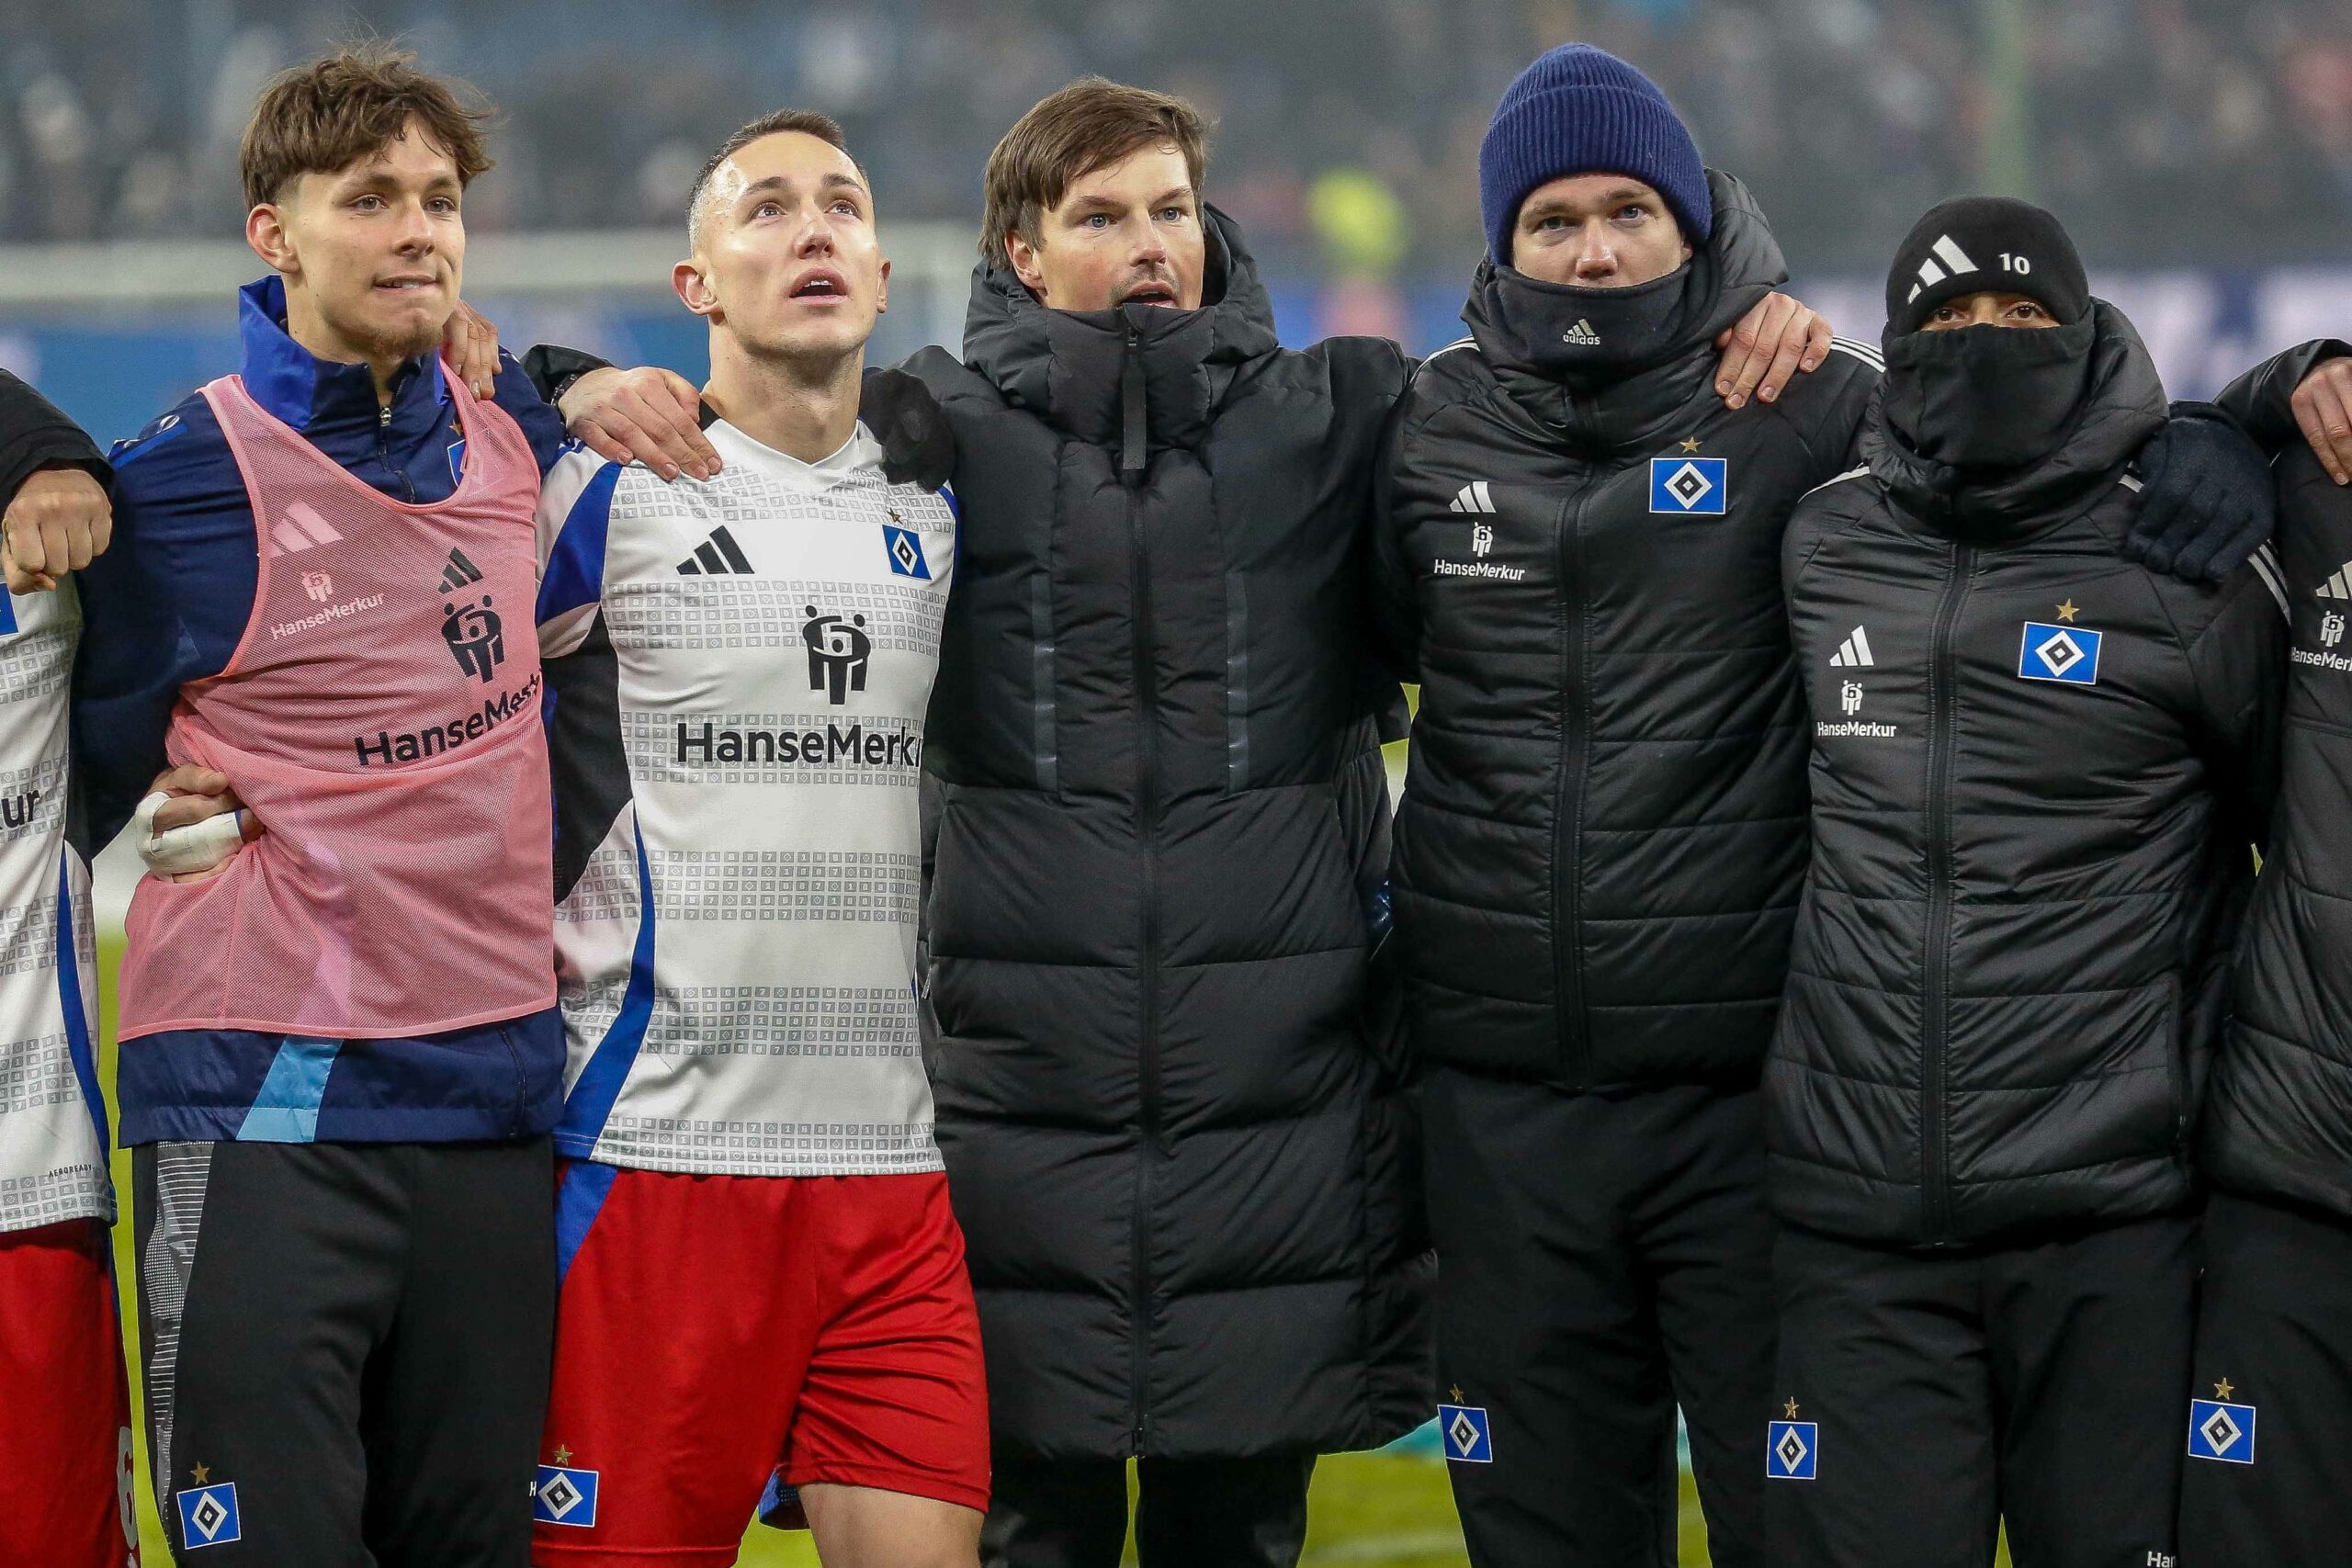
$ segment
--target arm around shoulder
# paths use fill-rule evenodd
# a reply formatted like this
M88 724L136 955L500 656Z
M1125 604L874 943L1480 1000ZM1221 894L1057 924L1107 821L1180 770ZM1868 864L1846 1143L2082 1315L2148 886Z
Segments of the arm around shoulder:
M111 469L95 442L71 419L27 382L11 374L0 370L0 506L13 500L29 475L43 468L64 466L84 469L103 483L110 479Z
M2278 783L2278 751L2289 661L2289 617L2284 582L2271 551L2265 547L2220 588L2223 602L2185 649L2195 685L2198 732L2217 792L2239 819L2249 842L2265 844ZM2159 583L2159 592L2180 592L2179 586Z

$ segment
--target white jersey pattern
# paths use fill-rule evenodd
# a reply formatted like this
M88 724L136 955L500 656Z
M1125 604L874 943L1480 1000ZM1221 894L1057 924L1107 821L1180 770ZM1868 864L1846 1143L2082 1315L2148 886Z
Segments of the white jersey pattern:
M560 1152L608 1164L678 1172L794 1177L940 1170L917 1022L916 939L922 874L918 794L924 722L956 547L953 499L885 480L879 446L864 425L832 458L804 464L718 421L707 431L726 466L713 480L672 482L576 451L562 457L542 490L539 629L551 701L549 739L557 802L557 964L570 1055Z
M68 688L82 621L71 579L54 592L0 596L0 1232L18 1231L78 1219L113 1220L114 1209L92 1047L96 1036L95 960L87 868L66 840L70 767Z

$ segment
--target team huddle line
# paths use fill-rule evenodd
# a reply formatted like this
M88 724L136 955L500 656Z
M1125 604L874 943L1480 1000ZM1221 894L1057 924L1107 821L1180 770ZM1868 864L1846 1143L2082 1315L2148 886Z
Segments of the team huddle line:
M171 1551L224 1563L585 1568L735 1559L748 1520L809 1530L828 1568L1114 1568L1131 1525L1146 1568L1297 1563L1317 1456L1384 1445L1435 1416L1472 1562L1624 1564L1671 1556L1679 1408L1718 1568L1989 1568L2004 1524L2020 1563L2317 1564L2352 1529L2334 1461L2352 1399L2352 925L2344 914L2352 576L2352 349L2310 343L2250 371L2211 405L2177 404L2052 213L1999 196L1938 204L1896 249L1878 344L1840 338L1793 298L1766 215L1632 65L1574 43L1534 61L1498 105L1478 159L1485 243L1456 344L1421 361L1370 337L1285 349L1240 228L1207 201L1206 126L1182 98L1089 78L1040 101L994 150L963 348L866 366L891 273L866 175L830 118L782 109L730 135L693 180L674 294L708 329L707 382L543 344L516 358L462 301L466 192L491 167L481 105L384 47L345 49L270 83L239 152L261 278L239 293L241 361L107 455L22 381L0 379L9 680L0 745L28 786L0 816L13 937L0 1066L1 1562L136 1564L128 1390L108 1255L110 1142L130 1147L147 1449ZM127 918L113 1117L98 1093L88 860L127 828L147 863ZM1394 818L1380 746L1410 734Z

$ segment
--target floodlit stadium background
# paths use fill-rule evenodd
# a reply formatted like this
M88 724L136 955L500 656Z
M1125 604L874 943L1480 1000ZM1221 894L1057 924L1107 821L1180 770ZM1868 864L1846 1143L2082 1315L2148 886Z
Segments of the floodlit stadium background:
M1612 48L1657 76L1691 122L1708 159L1753 185L1789 255L1797 292L1852 336L1876 335L1881 276L1895 237L1933 200L1965 190L2007 190L2051 205L2077 236L2099 290L2136 320L2176 396L2203 396L2267 352L2352 325L2352 8L2342 0L670 0L637 8L533 0L0 0L0 363L31 379L105 441L126 436L198 382L234 366L232 289L260 270L242 243L233 148L254 96L272 70L361 30L404 38L430 68L469 77L502 106L495 168L469 197L469 290L515 346L553 340L701 375L700 332L666 292L686 184L707 151L739 122L786 103L838 116L875 181L895 284L876 357L959 337L983 160L996 138L1037 96L1088 70L1186 94L1218 118L1207 194L1241 221L1269 276L1284 340L1377 332L1424 353L1459 335L1454 314L1478 249L1476 147L1500 88L1538 51L1573 37ZM1318 1474L1309 1563L1462 1563L1441 1466L1421 1450L1328 1461ZM746 1563L810 1563L804 1539L752 1530ZM109 977L129 874L116 855L101 883ZM1685 1482L1684 1562L1705 1561ZM141 1492L151 1564L165 1562L144 1486Z

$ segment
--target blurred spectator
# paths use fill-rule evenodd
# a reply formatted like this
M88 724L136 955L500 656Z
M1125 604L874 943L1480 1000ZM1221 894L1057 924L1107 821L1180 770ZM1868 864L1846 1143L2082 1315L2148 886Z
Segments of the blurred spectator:
M1271 267L1362 280L1364 258L1355 243L1333 244L1332 200L1358 222L1374 188L1393 206L1379 275L1465 276L1477 253L1475 161L1478 133L1502 85L1542 48L1578 37L1626 54L1662 84L1696 127L1706 155L1752 184L1800 270L1876 266L1912 216L1946 194L1985 186L1989 136L2021 94L2031 194L2061 212L2093 263L2286 263L2339 252L2352 215L2352 8L2340 0L2085 0L2030 5L2027 60L2011 85L1989 74L1988 17L2021 0L675 0L640 7L582 7L554 0L370 0L368 20L486 91L504 111L494 173L470 214L480 228L571 228L679 222L685 181L702 152L756 112L797 101L842 118L892 218L970 218L987 151L1022 109L1069 77L1091 70L1193 95L1220 119L1211 194L1241 219ZM246 108L269 70L318 50L351 26L352 12L314 0L79 0L67 7L0 0L0 239L20 241L229 232L239 215L232 152Z

